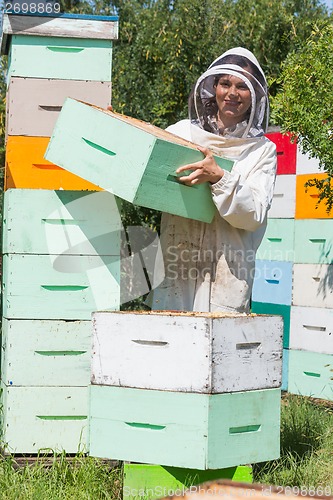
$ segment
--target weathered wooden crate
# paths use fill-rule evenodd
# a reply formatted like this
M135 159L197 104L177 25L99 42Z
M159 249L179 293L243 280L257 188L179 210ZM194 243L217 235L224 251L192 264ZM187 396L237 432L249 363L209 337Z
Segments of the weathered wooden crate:
M333 262L333 221L328 219L305 219L303 220L295 220L295 263L305 263L314 264L318 263L329 264Z
M252 301L251 306L251 312L258 314L275 315L282 316L283 320L283 348L289 348L290 326L290 322L291 306L282 304L275 304L263 302L258 302Z
M49 78L54 79L100 81L111 82L112 56L112 41L100 39L73 38L38 36L12 35L8 58L7 81L8 85L11 77Z
M3 248L3 253L69 255L110 255L119 256L120 250L120 239L121 221L117 201L111 193L104 192L51 190L10 189L4 193Z
M89 447L91 456L131 461L200 469L215 469L275 459L279 456L280 414L280 389L275 389L219 394L214 395L150 390L91 385L90 398Z
M60 451L64 450L68 453L75 453L79 451L87 451L88 405L88 399L89 391L88 387L8 387L2 384L1 388L2 412L1 416L2 426L2 445L8 453L37 453L41 449L45 452Z
M203 160L203 154L197 150L194 144L146 123L68 98L65 103L59 117L45 156L48 160L134 204L143 206L207 222L211 222L216 212L208 183L191 186L186 186L178 181L176 170L179 166ZM233 162L217 156L215 158L219 165L227 170L232 168Z
M333 401L333 354L328 354L290 349L289 354L288 391L291 393Z
M176 467L164 467L159 465L130 463L124 462L123 467L124 471L123 476L123 500L133 500L139 497L143 497L149 500L153 500L167 496L174 492L180 496L183 492L189 488L209 480L216 479L227 478L233 481L252 482L252 467L248 465L221 469L208 470L188 469Z
M80 386L87 387L90 382L90 367L92 326L91 321L27 320L9 320L2 318L2 346L1 369L1 380L8 386L32 386L36 387L55 386L62 387Z
M118 309L120 298L119 283L120 266L119 257L112 256L42 255L16 254L5 254L3 260L3 316L10 319L46 319L89 320L93 311L109 309Z
M157 312L153 313L110 312L93 313L93 326L92 383L96 384L160 390L207 393L219 393L277 387L281 386L282 356L282 334L283 326L281 318L238 314Z
M7 122L6 127L8 135L50 137L64 102L67 97L71 97L92 103L98 106L105 107L111 103L111 83L98 81L85 81L69 80L24 78L14 77L10 79L6 102L7 108Z
M102 190L99 187L47 161L44 157L50 138L46 137L8 136L7 140L6 151L5 186L5 190L12 188L36 189L69 190Z
M268 217L273 218L295 218L296 192L296 175L278 175L276 179L272 203L272 205L268 213Z
M266 231L263 239L257 251L256 258L262 260L285 261L294 262L294 229L295 223L294 219L279 218L269 218Z
M34 14L17 15L13 14L3 14L2 25L1 54L8 54L11 36L20 34L26 36L41 36L83 38L88 38L110 40L118 39L118 16L99 16L63 13L52 17L51 15L44 16L39 13Z
M319 180L327 179L327 174L321 173L315 173L311 174L296 175L296 206L295 219L333 219L333 210L329 213L326 212L327 207L324 200L318 205L319 193L316 187L305 188L304 186L307 181L315 178Z
M293 297L292 304L298 306L303 306L323 308L333 308L333 289L332 285L333 281L333 264L294 264L293 277Z
M291 305L292 295L292 282L293 262L262 260L256 260L256 269L253 287L252 296L253 301L258 302L263 302L287 305Z
M290 349L310 351L319 353L332 354L333 356L333 309L331 309L320 307L309 307L291 306L291 322Z

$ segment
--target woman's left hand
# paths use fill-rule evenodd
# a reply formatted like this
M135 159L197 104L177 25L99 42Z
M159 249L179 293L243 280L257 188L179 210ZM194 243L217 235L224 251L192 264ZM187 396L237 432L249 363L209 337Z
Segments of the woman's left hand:
M190 175L178 177L180 181L189 186L199 184L206 182L213 184L217 182L222 178L224 174L224 170L218 166L215 160L211 151L206 148L203 148L198 146L197 149L204 154L205 158L202 160L195 163L182 166L177 169L176 172L178 174L185 171L194 170Z

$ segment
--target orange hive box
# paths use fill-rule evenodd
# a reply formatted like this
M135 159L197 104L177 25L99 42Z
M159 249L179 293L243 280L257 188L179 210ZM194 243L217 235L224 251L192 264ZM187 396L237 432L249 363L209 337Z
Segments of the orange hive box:
M329 213L326 212L326 205L324 200L317 205L319 197L318 190L316 187L310 187L306 189L304 186L307 181L311 179L325 179L328 174L313 174L296 175L296 206L295 219L316 219L333 218L333 210Z

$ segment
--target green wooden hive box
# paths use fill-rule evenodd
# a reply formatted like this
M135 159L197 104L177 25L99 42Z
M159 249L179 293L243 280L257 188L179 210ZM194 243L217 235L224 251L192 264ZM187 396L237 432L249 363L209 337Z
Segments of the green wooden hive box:
M189 187L179 182L176 172L177 167L203 160L203 154L196 149L196 145L150 124L105 110L73 99L68 98L65 103L57 121L45 158L67 170L134 204L206 222L211 222L216 211L208 183ZM233 162L220 157L215 157L218 164L226 170L231 171Z

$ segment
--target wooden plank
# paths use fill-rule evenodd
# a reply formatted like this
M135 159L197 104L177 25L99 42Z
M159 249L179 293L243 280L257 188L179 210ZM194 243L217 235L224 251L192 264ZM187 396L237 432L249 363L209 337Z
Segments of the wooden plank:
M8 320L3 317L2 324L2 346L1 369L1 380L8 386L60 387L71 386L77 386L88 387L90 378L90 368L92 325L90 321Z
M237 465L269 460L279 457L280 389L212 395L136 389L102 386L91 386L90 401L90 455L105 458L112 455L113 459L127 460L145 463L155 463L177 467L204 469L214 469L232 467Z
M69 255L110 255L119 256L120 250L120 241L121 221L117 201L113 195L106 192L84 191L64 191L21 189L11 189L4 192L3 253Z
M7 95L7 135L51 137L52 133L63 104L67 97L76 98L103 107L111 104L111 82L47 79L25 78L14 77L10 79ZM25 98L29 94L29 99Z
M275 187L273 196L272 205L268 213L268 217L273 218L295 218L296 190L296 175L288 175L278 175L276 178Z
M333 289L332 285L333 281L333 264L329 265L325 264L294 264L293 293L293 297L292 304L296 306L303 306L323 308L333 308Z
M20 254L3 255L3 316L9 319L46 319L89 320L93 311L119 308L119 257L110 256L76 256L70 255L56 256Z
M159 465L127 463L124 463L123 488L123 499L131 500L140 497L144 497L153 500L167 496L172 492L180 494L190 487L206 481L214 479L227 478L237 481L252 482L252 466L241 466L224 469L210 470L205 470L191 469L172 467L164 467Z
M8 136L6 150L5 186L5 190L12 188L37 189L66 190L86 190L91 191L102 190L99 187L47 161L44 157L45 152L49 141L49 137Z
M71 99L67 99L61 112L45 156L48 160L125 199L132 203L208 222L212 220L216 211L208 184L190 187L178 182L175 172L178 167L202 159L202 154L196 148L194 144L146 123ZM221 157L215 157L218 163L229 171L234 163Z
M104 81L111 82L112 52L112 40L97 40L82 38L41 37L35 36L13 35L11 41L11 45L9 53L7 76L7 84L11 77L49 78L53 79L74 80Z
M5 446L6 451L12 453L36 453L40 450L45 451L52 451L71 453L75 453L79 451L87 451L88 403L88 387L9 387L2 385L3 422L2 431L2 442Z
M253 287L252 296L253 301L287 305L291 305L292 295L292 276L293 264L290 262L277 261L261 260L256 260L256 269Z
M266 231L263 239L257 251L256 258L262 260L286 261L293 262L294 260L294 229L295 223L294 219L288 219L284 218L278 219L269 217Z
M96 384L173 391L208 393L216 393L242 391L276 387L281 385L282 359L282 321L279 317L232 315L215 314L199 315L194 313L190 316L179 313L143 313L102 312L93 314L93 327L92 383ZM169 371L169 366L178 368ZM184 352L188 353L184 359Z
M325 200L318 205L317 205L319 197L318 189L315 187L305 188L304 186L307 181L314 179L322 180L327 179L327 174L322 173L318 174L309 174L297 175L296 180L296 206L295 219L333 219L333 211L327 214Z
M8 54L11 36L19 34L26 36L59 37L86 38L112 40L118 39L118 17L107 17L103 19L99 16L57 16L51 17L47 16L13 15L4 14L3 18L1 46L1 54L4 55Z
M329 264L333 262L333 221L330 219L306 219L302 220L295 220L295 263L302 263L317 264L315 263Z
M333 354L333 309L331 309L320 307L309 307L291 306L291 324L290 349L311 351L320 353Z
M290 350L289 357L288 392L333 401L333 382L332 378L333 368L333 354L326 354L297 350Z

